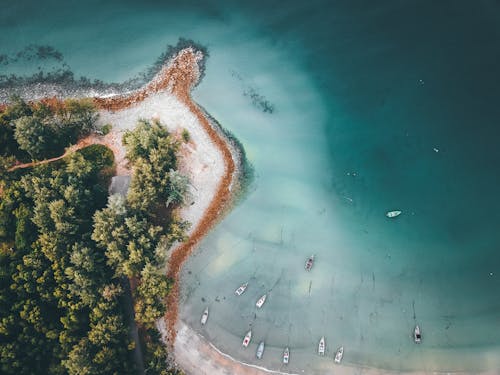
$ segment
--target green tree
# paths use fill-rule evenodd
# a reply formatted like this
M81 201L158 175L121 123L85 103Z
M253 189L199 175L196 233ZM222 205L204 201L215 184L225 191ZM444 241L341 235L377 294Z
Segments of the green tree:
M135 306L136 319L139 323L147 328L154 328L155 323L159 318L163 316L166 310L163 300L167 294L170 288L170 284L165 275L161 272L149 262L147 262L141 271L140 283L136 291Z
M34 117L23 116L15 121L15 138L21 150L25 151L34 159L43 158L52 145L52 140L54 139L54 135L51 129L38 119Z
M32 112L31 108L18 96L14 96L10 98L10 105L2 112L0 112L0 156L14 156L20 158L24 156L22 151L18 149L18 145L14 136L15 124L15 120L25 116L31 116Z
M172 203L176 205L180 205L184 203L187 196L188 191L189 181L188 177L182 174L176 170L171 169L168 173L169 182L168 193L168 197L166 203L167 207Z
M146 120L140 120L134 130L126 132L123 137L123 143L126 147L127 151L126 157L132 162L136 161L139 158L143 158L148 159L150 150L158 148L158 142L162 139L168 137L168 131L157 122L152 123Z

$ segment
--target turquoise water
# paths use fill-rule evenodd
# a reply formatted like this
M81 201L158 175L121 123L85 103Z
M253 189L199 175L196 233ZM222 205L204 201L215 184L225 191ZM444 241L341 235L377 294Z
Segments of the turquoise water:
M308 2L254 2L244 5L189 2L182 6L159 2L50 2L40 10L33 0L5 6L0 16L0 53L9 56L0 67L0 73L33 74L39 66L46 71L68 68L76 74L108 82L127 80L148 68L169 44L181 37L191 38L209 47L206 76L193 97L241 141L257 174L248 195L204 241L184 269L181 317L221 349L238 359L278 369L283 346L291 347L290 371L317 373L332 365L331 354L340 344L345 346L344 363L394 370L459 371L500 370L500 283L498 171L499 66L499 5L493 1L463 2L382 1L376 5L362 1ZM62 58L15 58L15 54L31 44L48 45L61 52ZM319 338L326 336L329 359L320 361L315 354ZM416 321L423 329L423 343L417 347L409 337ZM251 325L255 337L250 348L241 350L241 339ZM318 257L311 274L303 271L304 260L313 252ZM265 340L267 347L262 361L254 358L258 341ZM208 325L202 329L198 320L206 305L211 311ZM254 308L257 297L270 290L267 302L261 310ZM245 280L251 283L243 296L235 297L234 289ZM395 220L386 219L385 211L399 209L404 213Z

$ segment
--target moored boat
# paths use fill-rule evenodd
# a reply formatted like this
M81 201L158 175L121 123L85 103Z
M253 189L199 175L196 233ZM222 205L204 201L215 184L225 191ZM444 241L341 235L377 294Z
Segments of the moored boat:
M265 346L264 341L261 341L259 344L259 345L256 352L256 356L259 360L260 359L262 358Z
M245 283L241 285L235 290L235 294L239 296L244 293L248 285L248 282Z
M306 271L310 271L312 269L314 262L314 255L311 255L307 260L305 264L305 269Z
M344 349L344 348L342 345L337 351L335 355L334 362L336 363L340 363L343 357Z
M208 319L209 313L208 306L204 311L201 317L201 324L204 325L205 325Z
M419 325L416 325L414 329L414 339L415 343L420 343L421 341L421 333Z
M248 331L244 338L242 343L243 347L248 347L249 344L251 340L252 335L252 331L250 331L252 330Z
M283 362L284 364L288 364L289 362L289 358L290 352L288 347L286 347L283 353Z
M267 297L267 294L264 294L264 295L260 297L256 303L256 306L259 308L261 308L265 302Z
M325 353L326 343L325 345L325 340L324 335L320 340L318 346L318 354L320 355L324 355Z
M396 210L394 211L390 211L386 213L386 216L389 218L394 218L398 216L402 213L402 211Z

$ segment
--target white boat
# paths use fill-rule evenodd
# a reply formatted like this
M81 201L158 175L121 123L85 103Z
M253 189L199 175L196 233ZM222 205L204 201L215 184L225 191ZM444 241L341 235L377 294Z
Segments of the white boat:
M390 211L386 213L386 216L389 218L394 218L398 216L402 213L402 211L396 210L394 211Z
M251 340L252 335L252 331L250 330L245 336L242 343L243 347L248 347L249 344Z
M283 353L283 362L284 364L288 364L289 362L289 358L290 352L288 347L286 347Z
M326 344L325 343L325 339L326 338L322 337L319 342L318 347L318 354L320 355L324 355L325 353Z
M256 353L256 357L259 359L261 359L262 358L265 346L264 341L261 341L257 349Z
M314 255L311 255L307 260L305 264L305 269L306 271L310 271L312 269L314 262Z
M261 308L265 302L267 297L267 294L264 294L264 295L260 297L256 303L256 306L259 308Z
M244 293L248 285L248 282L246 282L236 289L235 294L239 296Z
M417 324L414 329L414 339L415 343L420 343L421 341L421 333L420 328Z
M334 362L336 363L340 363L342 359L344 351L344 347L342 345L337 351L335 355Z
M205 325L208 319L209 313L208 306L204 311L201 317L201 324L204 325Z

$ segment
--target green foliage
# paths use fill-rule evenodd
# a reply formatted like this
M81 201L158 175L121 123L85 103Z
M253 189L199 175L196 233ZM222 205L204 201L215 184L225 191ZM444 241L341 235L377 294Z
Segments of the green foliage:
M190 140L191 139L190 134L187 129L183 129L181 134L182 138L185 143L188 143Z
M107 188L113 163L113 154L105 146L94 145L74 153L59 161L16 172L6 172L12 158L4 160L0 175L0 374L130 374L136 372L131 355L134 346L128 325L132 315L127 315L125 307L127 288L122 287L125 278L135 278L138 287L133 290L135 318L143 333L143 350L147 373L170 375L179 373L168 366L166 349L154 324L165 312L164 299L172 285L162 272L166 251L174 241L183 241L188 224L177 217L166 206L182 205L189 181L176 171L178 144L158 122L142 121L135 132L126 133L127 152L135 170L128 196L115 195L107 198ZM33 157L45 157L49 143L52 148L91 130L96 119L90 102L66 101L64 107L55 110L43 105L29 106L20 101L3 113L1 118L13 125L13 136L20 142L12 154L19 154L21 146ZM163 216L163 226L158 225L158 214ZM75 133L76 124L82 128Z
M4 175L2 182L2 198L0 202L0 374L114 374L128 374L134 372L129 347L130 339L121 298L120 281L114 277L114 270L108 266L104 255L90 238L94 212L103 207L108 193L101 173L113 163L112 154L103 146L93 146L75 153L60 161L17 173Z
M92 239L96 242L98 246L104 249L107 258L107 262L115 271L117 277L123 276L132 277L140 276L139 275L146 262L155 256L155 250L156 246L161 239L162 228L151 224L145 219L141 219L136 215L128 216L118 213L112 206L111 201L106 208L96 213L94 219L94 230L92 234Z
M189 180L187 176L181 174L179 171L171 169L168 173L169 181L170 183L168 189L169 190L167 199L166 204L168 206L172 203L176 205L183 204L187 196L188 190Z
M171 287L171 281L167 280L166 276L154 266L150 262L146 263L141 271L140 278L140 283L136 291L135 299L135 306L136 320L140 322L144 326L150 329L154 328L154 324L159 318L163 316L166 310L163 301Z
M19 98L13 98L11 103L0 115L0 156L13 156L23 161L28 154L32 159L41 159L59 155L63 152L64 148L76 142L78 138L87 135L94 129L97 118L97 113L91 100L85 99L78 100L70 99L65 101L59 108L55 109L41 103L29 105Z
M104 124L106 125L102 126L101 131L102 135L106 135L109 134L112 129L112 125L110 124Z
M142 119L135 130L126 133L123 140L127 150L127 156L134 166L134 177L131 182L127 199L128 203L133 210L147 213L151 216L160 209L162 205L168 206L172 204L179 205L183 203L188 189L188 179L177 171L177 160L176 155L179 145L158 122L151 123Z
M23 159L27 156L18 148L18 145L14 137L15 124L13 123L19 118L32 115L32 109L18 96L11 97L11 104L2 112L0 112L0 156L13 156L19 159Z
M21 150L25 151L30 155L32 159L37 159L42 158L53 145L54 135L53 131L39 119L33 116L25 116L15 120L15 138Z
M152 123L146 120L140 120L134 130L126 132L123 137L123 143L127 149L127 157L131 162L135 162L139 158L148 159L150 151L158 148L160 141L165 139L169 136L168 131L157 122Z
M69 99L65 100L64 105L57 113L56 115L60 120L65 128L70 128L71 131L77 133L74 135L80 136L89 134L91 131L95 130L95 123L98 117L97 113L93 104L92 99L86 98L84 99Z

